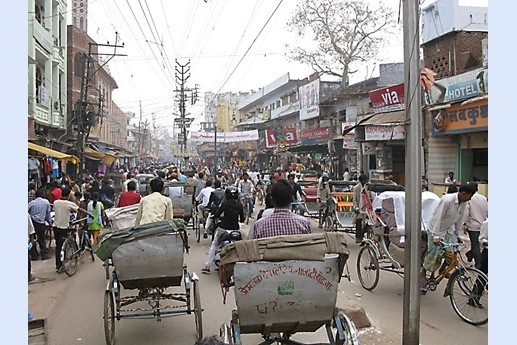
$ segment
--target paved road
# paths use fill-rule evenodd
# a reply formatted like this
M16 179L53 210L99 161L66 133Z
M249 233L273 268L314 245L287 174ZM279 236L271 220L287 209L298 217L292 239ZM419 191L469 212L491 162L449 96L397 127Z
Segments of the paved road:
M89 344L104 344L104 338L102 314L105 279L102 264L98 259L92 263L86 256L81 263L75 276L71 277L53 272L53 260L33 262L33 269L37 279L29 285L29 310L35 318L47 318L50 340L52 345ZM403 279L395 274L382 271L379 284L373 292L368 292L362 288L357 278L355 263L359 247L350 236L349 247L350 251L349 266L352 280L343 279L339 286L338 305L342 305L348 300L363 306L373 326L360 331L362 344L402 344L402 331ZM448 299L442 296L443 288L439 287L437 291L429 293L421 298L420 344L445 344L472 345L488 343L488 325L477 327L469 325L460 320L454 312ZM118 344L195 344L194 315L184 315L165 319L161 323L153 320L125 319L116 323L116 340ZM184 257L189 271L198 272L200 279L201 297L205 335L218 334L220 325L229 322L232 310L235 305L231 289L226 304L222 305L222 297L216 272L207 275L199 273L205 261L209 246L208 240L202 240L200 244L191 241L191 252ZM315 333L299 335L295 338L305 341L328 341L323 328ZM245 344L258 344L262 339L257 335L246 335L242 338Z

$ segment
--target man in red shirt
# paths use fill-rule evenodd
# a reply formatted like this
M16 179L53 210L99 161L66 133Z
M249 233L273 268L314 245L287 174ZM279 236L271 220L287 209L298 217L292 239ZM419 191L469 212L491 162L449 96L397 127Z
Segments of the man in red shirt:
M59 188L58 183L55 179L51 184L51 189L52 187L49 197L49 201L51 205L52 203L53 205L54 201L59 200L62 198L62 191L60 187Z
M128 191L126 192L121 193L118 205L118 207L123 207L132 205L137 204L140 202L141 198L140 194L136 192L136 183L133 181L129 181L127 184Z

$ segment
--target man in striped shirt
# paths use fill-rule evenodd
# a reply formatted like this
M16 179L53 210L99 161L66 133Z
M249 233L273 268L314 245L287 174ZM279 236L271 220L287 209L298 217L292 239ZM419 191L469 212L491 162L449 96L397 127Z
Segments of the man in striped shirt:
M271 194L275 208L272 214L267 217L257 220L254 226L254 237L255 239L267 237L288 235L307 234L312 232L310 221L308 218L295 214L288 209L292 201L292 197L291 186L284 178L273 185L271 192Z

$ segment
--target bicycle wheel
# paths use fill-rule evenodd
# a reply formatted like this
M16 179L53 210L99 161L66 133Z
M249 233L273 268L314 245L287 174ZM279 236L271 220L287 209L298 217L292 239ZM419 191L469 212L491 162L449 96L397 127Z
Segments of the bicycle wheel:
M378 283L380 274L378 258L375 251L370 245L365 245L359 252L357 262L357 271L361 285L367 290L371 291L375 288Z
M331 216L329 216L329 215L325 217L324 222L324 231L333 231L334 229L334 222Z
M194 280L193 282L194 304L194 310L196 329L197 341L201 341L203 337L202 313L201 302L200 297L199 282L200 281Z
M259 205L263 205L264 201L264 195L262 190L259 190L257 194Z
M95 257L92 244L90 239L87 233L85 231L83 234L83 238L85 249L85 250L89 251L91 256L92 262L96 261L95 260Z
M62 264L64 268L65 273L69 276L74 275L77 269L78 257L78 248L76 242L71 238L69 238L64 241L61 253Z
M249 212L247 203L245 204L243 204L244 218L245 223L248 224L249 222Z
M115 322L114 303L113 294L109 291L105 291L104 298L104 326L106 345L113 345L115 337Z
M461 319L470 324L475 325L481 325L488 322L488 277L481 271L473 267L467 267L465 268L457 269L450 278L449 289L450 294L449 296L453 309Z

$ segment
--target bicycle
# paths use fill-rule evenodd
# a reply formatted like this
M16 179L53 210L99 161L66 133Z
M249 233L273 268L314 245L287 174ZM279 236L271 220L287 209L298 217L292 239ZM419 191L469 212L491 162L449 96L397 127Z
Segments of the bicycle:
M83 254L85 251L89 251L91 256L92 262L95 261L95 258L92 244L88 233L82 226L87 217L85 217L70 222L70 227L63 230L67 232L64 240L60 254L63 269L68 276L72 276L76 273L78 260ZM79 235L79 244L77 243L76 236L76 231Z
M481 325L488 322L488 276L478 269L467 265L462 258L459 247L466 245L463 243L448 243L440 241L441 248L452 248L452 251L445 251L443 257L448 263L446 267L438 271L438 275L435 277L433 272L430 273L430 277L426 277L426 286L428 290L435 291L437 287L443 279L448 277L448 282L444 293L444 297L449 296L453 309L461 319L470 324L475 325Z
M249 215L248 200L246 195L241 193L240 200L243 207L244 216L244 220L246 224L249 224Z

